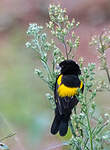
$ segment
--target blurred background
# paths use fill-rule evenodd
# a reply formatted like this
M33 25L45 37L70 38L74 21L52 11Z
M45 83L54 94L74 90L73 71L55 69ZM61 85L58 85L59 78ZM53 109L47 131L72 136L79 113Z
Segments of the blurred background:
M45 94L48 90L47 86L39 79L34 75L34 68L39 65L39 63L36 57L36 53L34 51L25 48L25 44L27 41L27 37L26 32L29 23L36 23L45 26L45 23L49 20L48 13L48 7L50 3L59 4L66 8L70 19L74 17L75 19L81 23L77 32L81 39L81 43L77 53L77 57L82 56L84 57L86 64L89 60L89 62L95 62L98 66L98 61L96 55L96 51L94 48L90 48L88 44L90 40L92 35L99 33L106 27L110 26L110 0L67 0L52 0L9 0L1 0L0 3L0 138L8 135L9 133L16 132L16 136L10 138L4 141L9 146L11 150L46 150L50 149L56 145L61 143L62 139L56 136L52 136L50 133L50 128L54 114L51 108L49 103L46 99ZM99 108L101 112L110 112L110 99L109 101L110 94L107 92L97 94L97 103ZM98 77L105 78L106 74L103 72L98 72L97 75ZM108 64L110 64L110 53L108 50L107 56L108 60ZM65 149L61 147L59 148L55 148L55 150L60 150Z

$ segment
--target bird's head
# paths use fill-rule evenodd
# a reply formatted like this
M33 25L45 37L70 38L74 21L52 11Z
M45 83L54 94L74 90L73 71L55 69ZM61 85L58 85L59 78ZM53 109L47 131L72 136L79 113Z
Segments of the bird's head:
M61 74L65 75L69 74L80 75L81 73L81 71L78 64L74 61L72 60L66 60L62 61L59 65L61 68Z

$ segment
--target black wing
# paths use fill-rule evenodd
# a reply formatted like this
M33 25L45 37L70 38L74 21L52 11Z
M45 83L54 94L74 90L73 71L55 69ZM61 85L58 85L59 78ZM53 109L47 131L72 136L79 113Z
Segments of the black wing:
M54 98L56 105L57 108L58 106L59 113L62 114L62 106L61 102L59 98L58 91L57 93L58 86L57 81L60 75L59 75L56 80L54 91Z

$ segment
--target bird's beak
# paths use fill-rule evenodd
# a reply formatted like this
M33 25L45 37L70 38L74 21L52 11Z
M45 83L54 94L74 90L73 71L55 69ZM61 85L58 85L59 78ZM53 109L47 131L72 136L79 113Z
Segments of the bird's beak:
M60 68L59 64L56 65L56 71L57 69L60 73L61 69L61 66Z

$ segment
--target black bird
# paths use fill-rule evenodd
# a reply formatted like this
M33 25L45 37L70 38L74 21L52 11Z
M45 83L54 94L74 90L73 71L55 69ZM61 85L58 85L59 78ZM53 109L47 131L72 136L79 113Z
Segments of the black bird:
M68 123L70 119L70 116L72 112L72 109L77 105L78 101L78 100L75 95L78 94L78 88L82 88L81 89L83 93L84 86L82 80L81 82L78 76L81 74L81 71L78 64L76 64L76 62L72 60L65 60L59 64L60 68L61 68L61 72L57 78L56 80L54 92L54 97L56 105L55 113L55 117L51 127L51 132L52 134L56 134L59 131L60 136L65 136L68 130Z

